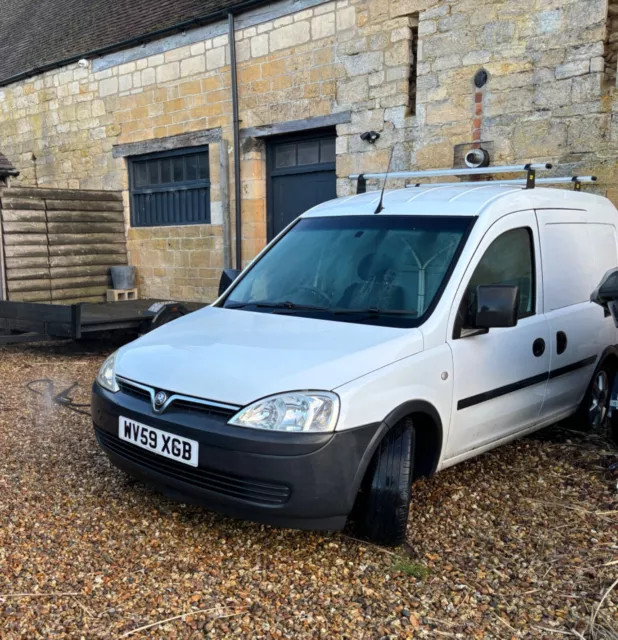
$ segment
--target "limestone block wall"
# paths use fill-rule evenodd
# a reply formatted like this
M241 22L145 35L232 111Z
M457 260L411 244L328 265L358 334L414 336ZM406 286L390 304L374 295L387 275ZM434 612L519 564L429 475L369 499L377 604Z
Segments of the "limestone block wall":
M346 176L360 171L384 171L393 148L393 169L452 167L456 146L470 144L477 134L491 146L495 164L546 160L559 163L564 175L573 171L598 173L603 183L598 189L618 202L618 129L615 75L617 0L537 0L301 0L280 0L262 11L238 17L236 37L241 125L243 129L349 112L349 122L337 126L338 193L343 196L354 189ZM218 144L211 145L211 225L131 229L126 159L112 157L113 146L219 128L229 150L232 146L230 50L224 23L90 61L89 69L71 65L0 89L0 137L3 151L21 171L17 185L123 191L130 262L137 265L142 295L201 299L214 297L223 260L223 207ZM243 137L241 160L243 261L252 258L266 242L266 157L263 139ZM488 72L488 84L477 90L472 77L482 67ZM371 129L381 134L375 146L361 140L360 134ZM229 192L233 200L233 158L230 154Z

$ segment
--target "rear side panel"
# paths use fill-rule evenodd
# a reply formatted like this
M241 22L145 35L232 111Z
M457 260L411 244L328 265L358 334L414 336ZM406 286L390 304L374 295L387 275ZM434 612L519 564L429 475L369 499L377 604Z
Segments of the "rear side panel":
M575 410L584 395L599 357L606 347L616 343L616 329L610 317L605 317L603 309L590 301L590 296L607 270L618 266L618 246L615 226L595 216L589 211L541 210L537 212L542 250L545 313L550 326L551 361L550 368L551 373L542 413L548 417Z

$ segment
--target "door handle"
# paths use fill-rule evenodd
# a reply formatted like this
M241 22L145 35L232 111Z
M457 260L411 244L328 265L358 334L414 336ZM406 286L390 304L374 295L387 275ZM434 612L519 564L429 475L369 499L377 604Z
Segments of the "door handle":
M535 357L540 357L544 354L546 345L545 341L541 338L539 338L534 341L532 350Z
M566 333L562 331L558 331L556 335L557 350L557 354L561 354L564 353L567 347L568 341Z

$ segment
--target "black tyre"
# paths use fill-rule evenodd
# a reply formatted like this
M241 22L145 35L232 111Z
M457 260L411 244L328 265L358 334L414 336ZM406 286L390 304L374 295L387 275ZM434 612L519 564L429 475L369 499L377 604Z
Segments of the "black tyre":
M415 435L413 421L408 418L402 421L389 432L380 443L369 465L358 496L354 514L355 526L357 534L378 544L394 546L404 543L408 517L413 470Z
M577 412L570 421L572 427L580 431L605 433L608 426L608 417L611 394L616 372L613 362L605 361L596 369L583 400Z

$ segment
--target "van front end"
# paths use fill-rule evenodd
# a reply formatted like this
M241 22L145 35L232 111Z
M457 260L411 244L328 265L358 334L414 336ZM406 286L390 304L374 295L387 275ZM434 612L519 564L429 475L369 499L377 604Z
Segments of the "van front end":
M228 423L240 409L187 397L177 397L161 412L155 404L166 392L118 378L119 391L111 393L95 381L92 392L92 414L97 441L114 465L172 498L236 517L276 526L298 529L337 530L343 528L354 503L358 488L380 430L379 423L349 430L323 433L288 433L234 426Z

